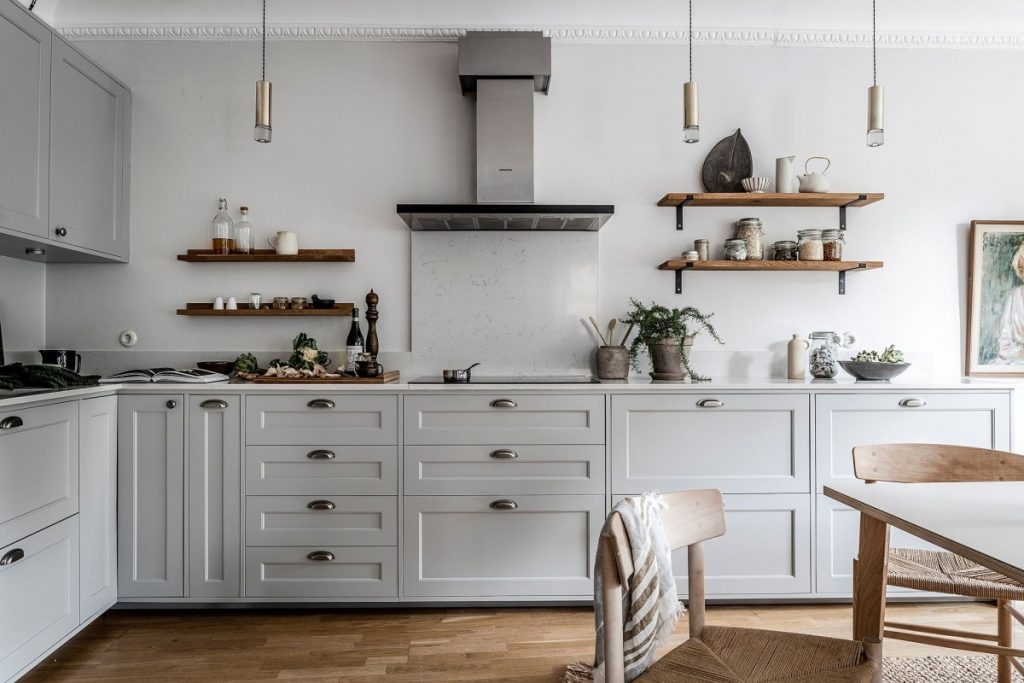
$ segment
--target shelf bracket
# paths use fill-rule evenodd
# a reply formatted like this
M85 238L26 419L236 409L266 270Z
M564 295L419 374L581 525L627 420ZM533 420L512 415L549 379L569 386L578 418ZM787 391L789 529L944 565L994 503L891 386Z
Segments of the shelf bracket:
M846 295L846 275L847 271L838 271L838 295ZM863 262L858 262L857 266L850 270L863 270L867 268L867 264Z
M676 229L681 231L684 227L683 216L683 206L694 199L694 195L690 194L676 206Z
M863 194L859 194L857 199L840 206L839 207L839 229L844 232L847 228L847 220L846 216L848 207L867 200L867 195Z
M675 272L675 294L682 294L682 269L676 269Z

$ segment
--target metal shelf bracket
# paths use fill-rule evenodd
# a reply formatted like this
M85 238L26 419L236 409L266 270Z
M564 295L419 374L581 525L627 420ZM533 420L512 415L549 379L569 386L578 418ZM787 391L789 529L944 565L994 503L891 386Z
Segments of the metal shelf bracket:
M676 229L680 231L684 229L683 214L683 206L694 199L694 195L690 194L676 206Z
M838 271L838 295L846 295L846 273L849 271ZM867 268L867 264L859 261L857 267L850 270L862 270Z
M675 294L682 294L682 269L676 269L675 272Z
M847 207L855 204L858 202L862 202L867 200L867 195L863 194L860 194L857 199L843 205L839 206L839 229L844 232L847 228Z

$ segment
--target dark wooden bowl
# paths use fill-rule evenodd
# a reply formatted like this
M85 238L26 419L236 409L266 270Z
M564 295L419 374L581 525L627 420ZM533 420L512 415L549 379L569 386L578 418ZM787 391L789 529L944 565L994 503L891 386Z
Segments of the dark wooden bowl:
M198 368L210 371L228 375L234 371L235 361L202 361L196 363Z

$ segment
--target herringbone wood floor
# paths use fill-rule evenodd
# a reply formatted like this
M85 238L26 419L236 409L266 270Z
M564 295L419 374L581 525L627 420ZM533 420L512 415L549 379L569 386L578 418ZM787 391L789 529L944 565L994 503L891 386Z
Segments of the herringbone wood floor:
M478 609L254 611L114 611L107 613L23 680L35 683L46 681L250 681L284 679L315 681L410 683L459 681L556 682L566 663L592 656L593 637L592 610L581 608L482 608ZM851 614L849 605L710 607L708 623L806 632L848 638ZM889 605L890 619L994 632L996 611L990 605L965 603ZM886 642L887 656L911 656L944 651L908 643ZM685 619L681 621L672 646L685 639Z

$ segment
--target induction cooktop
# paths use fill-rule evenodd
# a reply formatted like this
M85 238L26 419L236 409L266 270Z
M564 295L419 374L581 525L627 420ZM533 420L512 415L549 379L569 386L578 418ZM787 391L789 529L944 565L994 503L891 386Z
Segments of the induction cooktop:
M600 383L594 378L586 375L524 376L481 376L473 375L470 382L454 383L456 382L445 383L441 376L424 376L412 380L410 384L450 384L454 385L463 384L585 384Z

